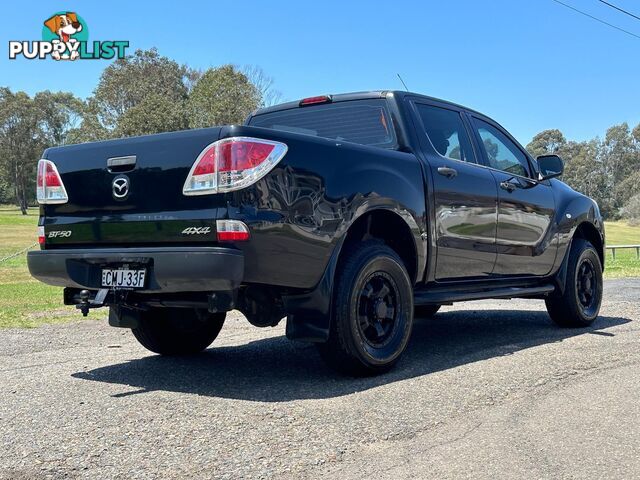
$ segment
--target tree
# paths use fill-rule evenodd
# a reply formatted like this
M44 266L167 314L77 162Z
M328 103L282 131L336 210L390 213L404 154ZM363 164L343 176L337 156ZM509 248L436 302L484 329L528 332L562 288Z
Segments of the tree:
M624 200L626 195L623 186L623 181L640 168L640 151L637 149L629 127L627 123L611 126L607 131L605 138L600 147L600 154L603 160L606 170L609 185L608 186L609 192L612 198L612 206L616 211L623 206Z
M602 214L606 217L610 216L614 211L612 200L609 189L605 161L600 154L600 143L597 139L589 142L568 142L558 152L565 162L565 170L562 180L576 190L594 199L598 204Z
M537 134L527 146L526 148L534 158L541 155L550 154L557 154L560 149L565 146L567 141L561 131L556 129L546 130Z
M14 200L12 190L4 177L0 171L0 204L5 204L10 203Z
M82 120L78 127L70 129L67 136L67 143L83 143L97 141L106 139L111 136L111 132L100 122L98 113L99 109L97 102L92 98L82 104Z
M273 78L268 76L259 66L245 66L242 71L248 79L254 86L257 90L260 98L259 107L265 107L274 105L280 103L282 100L282 93L274 88L274 82Z
M13 199L25 215L27 211L28 204L34 200L35 188L35 172L38 159L46 147L64 143L67 131L78 121L80 114L81 102L70 93L53 93L48 91L40 92L33 98L23 92L12 93L9 88L0 88L0 176L2 185L11 187Z
M137 50L135 54L115 61L104 70L92 97L88 100L85 120L81 129L85 128L89 130L88 137L103 135L107 137L116 135L120 132L131 128L132 118L124 120L128 127L118 130L120 120L132 109L145 102L145 106L140 108L136 113L131 114L137 121L141 118L143 110L152 111L149 107L150 98L163 98L163 104L171 103L175 112L170 118L176 123L162 122L161 127L166 131L185 128L184 105L189 92L189 86L194 74L191 70L166 57L159 55L155 48L150 50ZM139 133L158 133L152 128L142 131L139 124L135 130ZM82 138L83 134L78 133L77 138ZM155 119L146 118L156 124Z
M153 93L149 95L135 106L127 110L120 118L114 132L115 137L124 137L187 129L187 121L181 106L179 111L175 103L169 99L158 94Z
M640 171L633 171L624 179L617 185L614 194L614 196L618 204L623 206L622 208L626 207L628 202L638 191L638 187L640 184Z
M232 65L226 65L221 67L209 69L197 80L187 102L187 115L190 128L199 128L217 125L242 123L248 115L260 105L260 93L245 74Z
M33 105L37 110L40 121L38 126L43 138L43 142L48 145L60 145L66 142L67 135L70 130L76 128L81 123L84 106L83 102L72 94L67 92L55 92L45 91L36 93L33 99Z
M32 101L25 92L12 93L8 88L3 88L0 94L0 159L6 183L12 186L13 196L22 213L26 215L28 202L29 176L33 176L32 159L37 157L37 135L36 131L38 120Z
M636 149L640 149L640 123L633 129L632 134L633 139Z
M621 214L624 219L628 220L630 224L634 225L638 225L640 222L640 194L635 194L629 199L625 205L621 210Z

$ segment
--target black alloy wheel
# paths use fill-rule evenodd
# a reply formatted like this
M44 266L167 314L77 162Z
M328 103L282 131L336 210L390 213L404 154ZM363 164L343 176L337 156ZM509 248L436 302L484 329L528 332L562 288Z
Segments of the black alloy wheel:
M591 243L584 239L576 238L572 242L568 260L564 290L558 292L546 299L546 305L550 316L554 322L563 327L586 327L591 325L598 316L603 294L602 265L599 254Z
M358 324L361 335L370 346L376 348L383 347L388 342L397 326L398 299L396 293L396 286L392 278L384 272L379 271L370 275L362 289L360 290L358 312Z
M599 306L597 295L598 289L598 278L596 274L596 269L590 258L584 258L579 266L578 266L576 278L576 291L580 305L585 315L589 317L594 315L594 310Z
M328 341L317 345L320 355L333 368L344 373L355 376L376 374L387 371L397 362L407 345L411 333L413 321L413 296L412 283L403 261L393 249L379 241L371 240L349 246L341 260L334 284L330 333Z

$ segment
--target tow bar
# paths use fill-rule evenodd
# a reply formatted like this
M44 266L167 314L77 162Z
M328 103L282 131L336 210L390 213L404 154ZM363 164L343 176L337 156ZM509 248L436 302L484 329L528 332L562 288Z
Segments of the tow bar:
M81 290L77 296L78 302L76 308L80 310L84 318L89 314L89 309L94 308L99 308L103 306L106 297L109 290L107 289L100 289L92 300L90 297L91 295L90 291L85 289L86 290Z

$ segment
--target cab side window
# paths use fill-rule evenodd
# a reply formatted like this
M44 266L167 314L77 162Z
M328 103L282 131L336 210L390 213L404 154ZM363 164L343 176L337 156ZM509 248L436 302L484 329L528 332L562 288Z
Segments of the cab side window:
M478 133L490 167L509 173L525 177L531 177L529 163L525 154L505 135L499 130L488 123L474 117L473 121Z
M469 137L459 112L443 108L422 104L416 104L417 109L427 135L436 151L441 155L452 159L475 163L476 161Z

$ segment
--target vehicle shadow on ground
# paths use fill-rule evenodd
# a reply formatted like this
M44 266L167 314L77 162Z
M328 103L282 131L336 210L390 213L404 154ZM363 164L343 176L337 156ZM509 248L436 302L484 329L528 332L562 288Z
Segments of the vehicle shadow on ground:
M440 313L431 319L417 319L410 344L404 356L394 370L381 376L365 378L353 378L341 376L328 369L319 358L314 346L291 342L284 337L269 338L238 346L211 348L201 355L180 358L151 356L73 374L74 378L129 386L137 389L114 396L125 396L159 390L189 393L207 396L268 402L280 402L301 399L314 399L338 397L382 385L496 357L508 355L521 350L563 340L577 335L600 334L606 339L614 334L603 330L630 322L630 319L615 317L599 317L591 327L584 329L561 329L552 324L546 312L536 311L481 310Z

